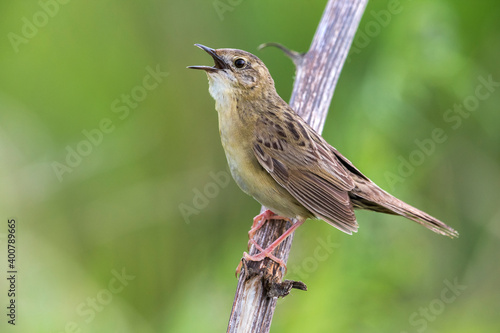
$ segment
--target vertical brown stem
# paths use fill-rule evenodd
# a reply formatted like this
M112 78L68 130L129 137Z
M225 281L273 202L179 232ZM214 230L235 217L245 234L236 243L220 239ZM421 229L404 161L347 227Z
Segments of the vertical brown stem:
M321 133L337 81L346 58L362 15L368 0L329 0L317 29L310 48L307 53L299 57L295 52L289 52L297 66L294 87L290 103L291 107L300 115L314 128ZM294 281L282 281L284 273L277 264L266 258L263 262L250 262L246 264L239 279L227 331L229 333L241 332L262 333L269 332L278 296L286 296L292 287L302 289L306 286ZM254 238L261 247L265 248L291 225L285 221L273 221L258 231ZM287 262L293 238L291 234L277 249L273 254ZM258 253L254 245L250 250L251 255Z

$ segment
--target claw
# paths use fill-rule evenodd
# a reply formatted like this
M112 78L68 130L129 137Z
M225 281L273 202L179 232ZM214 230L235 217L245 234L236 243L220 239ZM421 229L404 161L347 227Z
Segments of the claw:
M278 258L271 253L267 252L267 249L257 254L252 256L245 252L243 254L243 258L247 261L261 261L265 259L266 257L272 260L278 264L279 266L284 268L285 273L285 275L287 271L287 267L284 261ZM263 248L258 247L261 249Z
M241 270L243 262L243 257L242 260L241 259L236 269L235 273L235 277L239 277L238 276L241 272Z
M246 252L243 253L243 257L236 269L235 274L236 278L241 272L241 270L243 266L243 260L250 261L261 261L265 259L266 257L276 262L279 266L284 268L285 273L285 275L287 271L287 267L284 261L278 258L271 253L268 252L268 249L265 250L261 247L255 243L254 244L257 249L262 252L252 256L250 255Z

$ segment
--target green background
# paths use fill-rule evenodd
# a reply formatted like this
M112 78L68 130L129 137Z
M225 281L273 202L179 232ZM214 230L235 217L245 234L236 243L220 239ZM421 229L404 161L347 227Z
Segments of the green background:
M225 157L219 140L217 118L204 73L185 69L186 65L211 65L211 58L192 44L245 49L259 56L268 66L281 96L288 101L293 83L294 65L276 49L256 50L258 44L274 41L301 52L308 49L326 1L218 1L229 6L225 12L215 10L214 1L73 1L51 8L53 16L44 15L39 1L1 2L0 41L0 273L1 332L203 332L225 331L237 282L233 272L247 244L247 232L260 205L240 191L233 181L217 184L211 176L227 177ZM401 0L398 13L382 21L375 18L390 5L387 1L370 1L361 23L352 51L342 73L322 135L382 188L439 218L460 231L459 240L447 239L403 218L358 211L359 233L349 237L321 221L309 221L296 232L287 278L303 280L310 289L279 300L271 331L277 332L498 332L500 296L498 289L500 154L500 87L481 88L481 78L500 82L500 1ZM18 318L15 329L6 323L7 218L17 219ZM116 114L112 105L124 95L139 93L150 68L169 73L134 106ZM57 177L53 163L66 164L68 150L80 147L87 154ZM89 147L82 131L93 131L107 118L113 126ZM113 275L124 270L130 278L122 288ZM468 102L472 111L454 113L453 108ZM440 142L428 143L436 129L443 131ZM13 35L23 38L23 29L31 37L16 45ZM23 27L27 21L40 23L36 31ZM402 163L413 158L413 168L402 169ZM449 289L456 282L462 289ZM477 89L484 98L475 99ZM210 197L199 199L206 190Z

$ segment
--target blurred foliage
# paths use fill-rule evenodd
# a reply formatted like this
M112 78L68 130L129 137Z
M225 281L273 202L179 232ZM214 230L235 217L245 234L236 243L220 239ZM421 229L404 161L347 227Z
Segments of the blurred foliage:
M43 1L1 2L0 93L0 209L2 221L14 216L18 222L19 291L17 332L138 332L220 332L225 330L236 285L234 270L247 244L247 231L260 206L240 191L232 180L227 183L226 161L218 138L217 117L204 73L186 70L187 65L210 64L212 60L192 44L245 49L258 55L268 65L282 98L290 98L294 72L293 64L275 49L255 50L261 42L279 42L298 51L307 51L326 1L87 1ZM496 87L469 112L454 113L454 106L472 102L482 78L500 82L500 1L400 0L399 12L383 18L392 1L370 1L350 54L339 81L323 136L383 188L450 224L462 234L458 240L449 240L401 218L359 211L360 233L350 237L320 221L308 221L296 234L287 278L304 280L310 291L296 291L280 301L273 322L272 332L491 332L499 330L498 254L500 237L498 195L500 184L500 90ZM412 153L422 157L409 173L397 181L391 178ZM416 142L428 142L437 127L447 139L423 150ZM145 89L144 80L157 68L164 73L153 89ZM6 224L0 230L2 273L5 269ZM466 287L451 302L448 287L456 281ZM82 154L67 165L68 152L79 149ZM0 298L6 305L6 283L2 278ZM130 279L120 284L116 278L124 270ZM2 308L1 332L9 328ZM127 105L124 96L132 94L136 99ZM108 133L99 128L108 118ZM55 172L55 162L68 166ZM89 147L86 134L94 138Z

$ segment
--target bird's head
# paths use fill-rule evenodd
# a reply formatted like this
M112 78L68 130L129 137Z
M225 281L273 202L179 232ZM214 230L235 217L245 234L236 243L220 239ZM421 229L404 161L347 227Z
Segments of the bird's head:
M214 49L198 44L194 44L198 47L210 54L214 60L214 66L190 66L187 68L205 70L209 79L210 89L210 93L215 100L224 99L230 97L237 97L246 99L257 98L264 92L270 90L274 91L274 82L268 70L264 64L259 58L248 52L236 49Z

